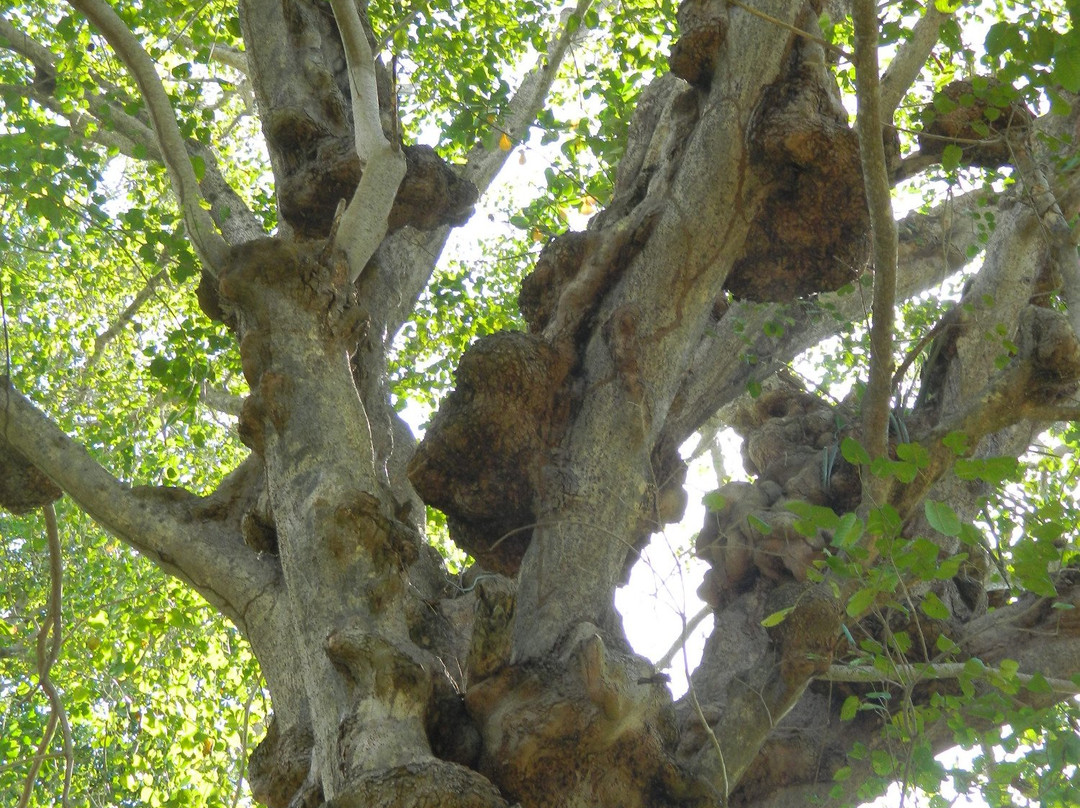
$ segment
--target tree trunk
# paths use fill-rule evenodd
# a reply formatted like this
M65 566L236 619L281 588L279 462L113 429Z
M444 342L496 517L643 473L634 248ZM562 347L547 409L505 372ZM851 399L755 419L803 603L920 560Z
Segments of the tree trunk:
M361 99L351 50L375 42L365 18L359 43L328 7L313 0L240 0L248 63L276 182L281 227L273 237L251 238L229 211L210 208L230 249L215 266L207 259L200 301L236 333L249 390L239 432L252 457L205 499L125 491L12 390L0 423L17 460L28 459L107 527L199 590L244 631L264 672L276 715L249 768L255 798L273 808L288 806L794 806L828 794L835 773L853 767L852 789L872 768L848 756L854 742L878 749L885 719L875 712L840 721L843 702L859 685L834 686L835 664L856 652L848 637L879 639L902 628L850 604L885 541L931 536L943 562L961 550L959 538L935 531L923 503L944 501L969 522L987 488L953 473L957 460L1020 455L1045 423L1061 418L1080 378L1080 346L1069 319L1039 298L1056 284L1055 247L1046 241L1046 212L1018 194L968 199L900 223L898 295L915 295L960 266L978 235L960 212L981 205L997 216L981 270L935 335L916 404L888 439L884 502L865 503L860 481L872 468L842 447L862 438L858 400L832 402L773 377L777 368L863 310L856 288L872 271L859 138L850 127L817 27L820 6L797 0L767 0L751 10L720 0L683 3L670 68L645 91L631 125L612 201L585 231L554 238L523 285L520 306L529 330L483 337L462 358L455 387L417 448L388 402L385 356L451 227L468 217L478 191L494 174L487 154L456 173L425 148L402 145L388 72L369 57L379 98ZM743 434L753 483L728 484L698 537L697 551L711 566L702 594L714 611L713 629L688 693L676 702L655 667L631 649L612 598L652 533L683 516L685 467L677 449L717 411ZM967 568L946 579L904 580L912 634L950 636L962 658L1018 659L1022 672L1062 678L1080 667L1080 630L1032 594L988 614L983 574ZM445 511L454 540L480 562L461 586L422 538L423 502ZM406 173L392 204L352 196L376 161L357 152L365 126ZM806 530L788 506L795 501L869 517L867 551L840 543L835 523ZM384 239L373 256L343 234L355 207L367 203ZM1080 209L1077 176L1052 177L1058 213L1069 221ZM1057 601L1080 606L1080 583L1069 569L1059 576ZM949 608L946 619L922 619L917 605L931 593ZM932 640L897 662L901 668L936 658ZM928 704L932 688L911 686L910 703ZM761 336L768 321L789 324L780 338ZM905 477L906 445L925 447ZM1025 696L1041 706L1066 696ZM548 81L544 67L524 87Z

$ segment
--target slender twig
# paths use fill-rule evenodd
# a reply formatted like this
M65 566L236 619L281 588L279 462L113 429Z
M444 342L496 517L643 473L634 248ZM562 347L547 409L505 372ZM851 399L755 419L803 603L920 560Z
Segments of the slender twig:
M380 52L386 49L389 44L393 41L394 37L398 31L408 28L419 14L420 10L426 6L425 0L416 0L409 7L401 19L382 36L377 41L378 48Z
M161 269L151 277L120 314L117 319L96 337L93 352L88 362L88 367L93 367L100 359L109 343L118 336L133 319L142 307L153 295L159 286L167 277L167 269ZM158 261L159 264L166 260L167 250L163 249Z
M537 65L528 73L515 94L507 106L507 112L499 123L499 131L506 135L512 144L517 145L524 140L528 127L534 123L572 46L582 34L583 27L574 28L569 23L570 16L582 19L592 5L593 0L579 0L561 29L551 40ZM470 155L463 174L483 193L508 159L511 152L497 147L489 149L481 147Z
M670 667L675 657L701 622L713 612L712 608L708 604L685 623L679 636L664 655L654 664L658 670L664 670Z
M743 3L738 0L727 0L728 4L736 7L748 13L815 43L851 62L855 61L854 57L842 48L791 24Z
M246 776L246 766L248 758L248 737L250 726L250 719L253 703L257 694L262 690L257 683L251 687L245 704L240 739L240 748L238 752L238 762L239 770L231 808L237 807L242 791L243 783Z
M895 679L873 666L832 665L825 673L818 675L818 679L835 682L862 683L888 683L900 687L905 682L929 680L955 679L973 672L966 663L949 663L933 664L927 663L922 665L906 664L898 664L894 666L896 677ZM985 677L993 675L1008 680L1014 679L1025 686L1039 677L1040 683L1044 681L1052 692L1065 695L1080 695L1080 687L1068 680L1045 677L1040 674L1027 674L1021 673L1007 674L999 669L987 667L980 671L980 676Z

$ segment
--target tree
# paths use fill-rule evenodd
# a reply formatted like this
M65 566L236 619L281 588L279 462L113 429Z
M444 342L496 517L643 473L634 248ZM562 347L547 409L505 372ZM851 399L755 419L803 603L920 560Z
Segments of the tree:
M0 22L3 79L4 295L9 372L0 413L2 504L29 519L4 521L6 671L36 666L38 690L6 685L5 781L28 800L38 777L67 799L77 753L76 802L214 804L230 798L208 723L240 739L258 702L257 664L274 713L246 771L255 800L270 806L450 805L787 806L867 798L895 778L933 792L946 774L932 755L953 744L988 743L968 778L999 803L1017 794L1053 805L1073 804L1080 639L1074 479L1080 373L1077 134L1080 46L1071 23L1079 8L897 4L686 0L676 14L660 3L580 1L557 16L542 4L285 2L123 4L10 4ZM721 424L740 431L751 481L721 484L696 540L713 627L687 695L673 700L661 672L629 647L612 596L651 535L685 511L683 443ZM447 240L533 129L562 148L542 195L512 218L520 237L492 246L475 275L435 268ZM446 364L430 363L432 343L459 349L472 340L419 446L395 410L411 385L438 387ZM60 667L104 645L110 692L91 694ZM796 355L839 333L817 389L788 369ZM179 719L122 704L143 676L179 708ZM890 196L900 182L925 191L925 205L896 222ZM175 580L166 587L113 541L88 532L86 517ZM569 202L602 209L582 232L561 232ZM116 728L99 744L90 728L107 698L117 699ZM118 628L111 601L138 592L143 605ZM587 94L590 119L562 120L568 95ZM90 776L120 749L135 749L130 769ZM60 530L68 533L68 601L60 602ZM231 625L204 630L195 593ZM476 560L462 575L450 574L451 543ZM60 657L64 610L82 629ZM826 388L843 375L859 379L839 401ZM1032 754L998 761L993 743ZM501 299L480 315L485 282ZM858 98L852 129L841 90ZM505 301L523 272L516 314ZM879 76L880 45L896 47Z

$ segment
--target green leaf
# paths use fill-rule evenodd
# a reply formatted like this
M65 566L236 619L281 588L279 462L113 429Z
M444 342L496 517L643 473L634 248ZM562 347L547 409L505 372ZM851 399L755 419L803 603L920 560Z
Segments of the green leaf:
M929 617L936 619L947 619L951 616L949 610L936 594L929 592L924 597L920 605L920 610Z
M919 444L915 443L901 443L896 446L896 452L898 457L902 460L912 463L918 468L925 468L929 465L930 459L930 455L928 450Z
M1026 683L1025 688L1032 693L1047 694L1053 692L1051 686L1042 673L1036 671Z
M832 544L837 547L846 548L854 546L863 534L865 527L861 519L855 514L849 512L841 517L834 531Z
M1080 46L1074 45L1057 52L1054 57L1054 63L1051 75L1052 82L1060 85L1067 91L1071 93L1080 92Z
M750 527L762 535L768 535L772 533L772 528L769 524L753 514L747 514L747 521Z
M993 24L987 31L983 45L990 56L998 56L1008 50L1020 47L1023 43L1017 23L1004 21L1000 21Z
M841 442L841 453L845 460L854 465L865 465L870 463L870 456L858 441L846 435Z
M782 623L793 610L796 607L792 606L774 612L766 617L761 621L761 625L766 628L773 627Z
M702 501L708 511L715 512L723 510L727 504L727 499L718 491L712 491L705 494Z
M828 530L835 529L839 524L839 517L831 508L796 500L784 503L784 507L807 522L813 527Z
M848 721L854 719L858 711L860 703L859 697L855 695L849 695L845 700L841 708L840 717L840 721Z
M953 143L949 143L944 148L942 155L942 167L947 171L958 169L963 159L963 149L959 146Z
M947 655L952 655L961 649L956 643L944 634L943 633L938 635L935 641L935 646L940 653Z
M960 520L950 506L943 502L928 499L924 501L924 512L929 523L936 531L947 536L958 536L961 529Z
M870 607L874 602L878 594L877 590L870 588L864 588L854 593L849 600L846 608L846 612L850 617L855 618L861 617Z
M867 529L871 534L890 537L898 535L902 522L896 509L887 504L871 510L867 522Z

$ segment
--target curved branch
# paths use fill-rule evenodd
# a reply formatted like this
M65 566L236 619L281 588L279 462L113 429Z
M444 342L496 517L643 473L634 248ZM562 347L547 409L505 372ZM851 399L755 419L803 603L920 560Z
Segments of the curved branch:
M664 445L679 446L719 409L745 394L749 382L763 382L803 350L831 335L850 322L863 320L866 315L866 300L857 292L849 294L826 293L814 300L770 305L734 303L700 342L682 389L665 425ZM900 222L898 299L906 299L939 283L969 261L968 248L982 246L977 228L969 214L986 201L983 192L973 191L939 206L926 214L912 213ZM784 323L784 334L779 338L768 336L763 328L768 323Z
M405 229L393 234L380 249L378 255L380 287L366 289L364 293L378 300L370 308L385 318L383 327L373 331L382 334L384 343L388 347L413 310L417 298L426 285L447 241L451 227L445 226L429 232L421 232ZM509 102L506 115L495 124L514 143L521 142L543 107L553 84L580 31L571 30L566 22L551 40L545 53L527 74ZM510 157L512 151L480 145L470 153L462 175L476 186L482 197ZM583 16L594 0L579 0L572 13Z
M69 0L72 7L82 12L102 33L132 74L144 98L164 161L168 171L193 243L206 269L215 274L225 265L228 248L212 219L202 205L203 197L172 107L152 61L137 39L112 8L103 0Z
M39 686L50 702L50 714L42 737L28 771L19 803L20 808L28 805L40 768L47 756L46 751L57 726L61 727L65 772L61 803L64 808L68 806L74 763L74 756L71 729L61 697L50 677L50 669L58 659L63 640L62 629L62 590L63 564L55 510L52 502L43 506L49 555L50 581L49 603L46 617L38 632L36 645Z
M85 448L74 441L12 386L6 377L0 377L0 437L58 485L97 523L171 574L184 581L229 617L242 631L246 631L245 609L252 601L270 591L278 580L279 569L271 557L260 557L245 545L237 527L214 519L214 507L201 508L203 500L180 489L129 488L117 480L92 458Z

